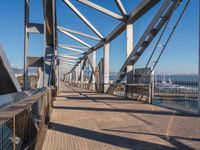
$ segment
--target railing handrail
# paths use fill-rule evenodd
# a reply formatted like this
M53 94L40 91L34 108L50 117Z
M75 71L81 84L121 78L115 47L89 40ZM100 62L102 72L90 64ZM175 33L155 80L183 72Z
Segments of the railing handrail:
M45 87L43 88L37 89L32 92L31 95L27 95L23 100L23 98L17 101L16 103L12 104L9 105L5 107L0 110L0 125L4 124L4 123L12 118L18 114L22 112L30 106L37 101L51 89L51 87ZM26 92L30 92L30 90L26 90L28 91L23 91ZM14 108L16 107L16 109L14 110L10 110ZM9 114L9 115L8 117L8 112L13 112ZM20 105L24 107L20 108L22 107L18 107L16 106L21 106ZM24 93L22 92L17 92L20 93ZM12 93L15 94L17 93Z

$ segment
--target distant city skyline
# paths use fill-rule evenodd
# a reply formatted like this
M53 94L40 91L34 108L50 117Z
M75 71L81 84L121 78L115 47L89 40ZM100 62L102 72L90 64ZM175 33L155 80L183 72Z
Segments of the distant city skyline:
M198 11L199 1L195 0L191 0L191 1L184 15L164 53L156 68L155 72L159 74L189 74L198 72ZM18 68L22 68L23 64L24 26L23 27L24 19L24 7L23 0L16 1L10 0L2 0L0 7L0 17L1 21L0 36L0 43L3 47L11 64L12 67ZM87 17L104 36L108 35L116 25L120 23L120 22L78 3L74 0L72 0L73 4ZM84 23L64 4L62 0L57 0L57 13L58 25L72 29L85 32L94 35L92 31L86 27ZM110 44L110 72L118 72L118 71L125 60L126 54L126 32L125 32ZM159 5L157 5L143 17L134 24L134 46L146 27L159 7ZM38 56L42 56L44 52L43 41L43 35L30 35L29 51L29 55ZM32 8L30 13L32 22L42 23L43 19L42 13L42 2L38 1L30 0ZM93 0L93 2L119 13L119 11L112 0L104 2L103 4L101 0ZM123 1L125 8L129 13L141 0L130 0L127 2ZM70 39L59 33L58 35L60 44L78 44ZM148 51L142 57L135 67L143 67L149 53L153 46L150 46ZM103 55L103 49L97 50L97 63ZM83 38L83 40L87 41L89 44L94 45L96 41L89 41ZM67 52L62 49L59 49L60 53Z

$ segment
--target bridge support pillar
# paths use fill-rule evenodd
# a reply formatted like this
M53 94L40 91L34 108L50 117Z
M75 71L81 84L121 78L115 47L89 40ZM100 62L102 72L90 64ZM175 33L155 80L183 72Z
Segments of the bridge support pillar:
M81 70L81 87L83 87L84 81L84 70Z
M96 62L96 52L95 50L92 54L92 65L93 69L94 73L93 71L92 82L92 89L95 90L97 89L95 88L96 86L95 85L96 81L95 83L96 79L95 81L95 76Z
M127 49L126 58L128 58L128 57L132 51L133 49L133 24L128 24L126 28L127 28L127 33L126 37L127 43ZM133 66L127 66L127 84L133 84ZM130 98L132 97L133 87L131 86L126 86L125 92L126 96L126 97Z
M69 82L71 85L72 81L72 73L70 73L69 76Z
M103 89L105 93L108 89L109 85L109 43L106 43L104 46L104 66L103 64L104 68L102 69L104 69L103 74L104 72L103 78L104 76L104 83L103 81L104 85Z
M80 73L80 67L79 64L76 68L76 72L75 77L76 75L76 81L75 81L77 85L78 83L78 76Z
M25 22L24 27L24 86L23 84L24 90L27 90L28 88L28 63L27 59L28 53L28 48L29 38L29 34L27 30L29 21L29 10L30 4L29 0L24 0L25 4L24 19L24 24Z
M198 69L198 114L200 114L200 14L199 17L199 44L198 42L199 50L199 57L198 60L199 58ZM200 1L199 3L199 14L200 12Z

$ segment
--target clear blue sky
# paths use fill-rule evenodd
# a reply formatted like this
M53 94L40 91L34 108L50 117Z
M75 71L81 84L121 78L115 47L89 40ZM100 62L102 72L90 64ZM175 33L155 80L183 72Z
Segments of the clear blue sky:
M198 6L199 0L191 0L190 4L168 46L157 67L156 68L156 72L169 74L168 73L178 74L183 73L196 73L198 69ZM1 0L0 11L0 42L4 49L13 67L23 67L23 38L24 26L23 28L24 9L23 0ZM120 23L119 21L98 12L81 4L74 0L71 0L79 9L104 36L105 36ZM57 0L57 5L58 25L68 28L73 29L95 35L68 7L64 4L62 0ZM110 44L110 72L117 72L125 60L126 46L126 33L124 32ZM148 24L158 8L158 5L138 21L134 25L134 44L136 43L145 28ZM31 35L30 38L29 51L29 55L40 56L44 54L43 39L43 35ZM31 22L43 23L41 0L31 0ZM96 3L118 13L120 13L112 0L107 0L102 3L102 0L92 0ZM140 0L122 0L127 11L129 12L137 5ZM62 44L77 44L77 43L61 34L59 34L59 42ZM136 67L143 67L146 61L148 55L152 48L151 45L148 50L137 64ZM103 54L103 50L101 48L97 53L98 56L97 63ZM90 44L94 44L97 42L81 38ZM67 51L65 50L60 50L61 54Z

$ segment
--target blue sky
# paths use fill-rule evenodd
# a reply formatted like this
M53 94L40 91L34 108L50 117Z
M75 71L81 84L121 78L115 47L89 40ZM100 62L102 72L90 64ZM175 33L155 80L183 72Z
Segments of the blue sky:
M194 73L198 72L198 6L199 0L191 0L191 1L180 23L156 68L156 72L160 73L171 74ZM2 0L0 7L0 42L4 49L13 67L23 67L23 38L24 26L23 28L24 9L23 0ZM71 0L73 3L104 36L108 35L120 22L112 18L85 6L74 0ZM57 5L58 25L68 28L88 33L88 34L95 35L63 2L62 0L57 0ZM126 49L126 32L124 32L110 44L110 72L116 72L119 70L125 59ZM134 24L134 45L136 43L146 27L159 7L158 5ZM29 51L29 55L36 56L40 56L44 54L43 39L43 35L30 35ZM32 22L43 23L41 0L31 0L30 21ZM101 0L92 0L92 1L113 11L120 13L113 1L115 0L106 0L103 4ZM140 0L122 0L123 3L127 11L130 12L137 5ZM154 46L150 46L136 65L136 67L143 67L153 47ZM59 33L59 43L64 44L79 44L74 41ZM103 55L103 49L97 50L97 63ZM83 40L92 45L93 45L97 42L83 38ZM60 53L67 53L67 50L60 49Z

